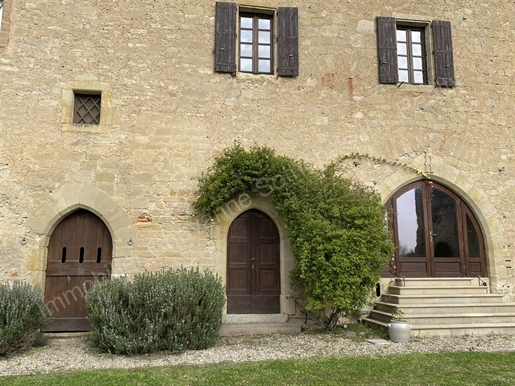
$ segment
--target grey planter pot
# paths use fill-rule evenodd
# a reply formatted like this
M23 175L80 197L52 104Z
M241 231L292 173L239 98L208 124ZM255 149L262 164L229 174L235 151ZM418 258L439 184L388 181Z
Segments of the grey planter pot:
M409 323L401 321L392 321L388 324L389 330L389 334L391 342L399 343L406 342L410 339L411 331L412 326Z

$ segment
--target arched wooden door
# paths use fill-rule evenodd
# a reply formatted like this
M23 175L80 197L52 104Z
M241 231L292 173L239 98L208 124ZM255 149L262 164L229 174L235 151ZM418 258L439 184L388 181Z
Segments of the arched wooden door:
M390 221L396 246L395 263L397 276L416 277L435 277L486 276L486 260L483 236L479 224L472 211L460 197L449 189L435 182L423 180L413 183L398 191L389 201L387 205L390 215Z
M280 313L280 242L278 230L273 221L265 214L257 210L249 210L237 217L230 226L228 234L227 257L227 281L226 285L227 297L227 313L232 314L259 314Z
M110 278L111 272L112 248L112 240L109 230L102 220L91 212L81 209L65 217L57 226L50 237L46 274L45 295L45 304L51 315L51 322L46 331L62 332L67 331L89 331L91 327L86 317L85 298L85 293L95 281Z

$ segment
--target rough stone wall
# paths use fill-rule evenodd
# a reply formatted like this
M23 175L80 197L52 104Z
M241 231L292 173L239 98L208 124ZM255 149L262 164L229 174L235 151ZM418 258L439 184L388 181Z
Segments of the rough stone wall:
M115 238L115 270L118 275L171 266L196 265L224 271L216 225L198 223L191 215L197 177L223 149L237 141L248 147L253 144L272 146L280 153L322 165L345 153L358 152L404 163L427 172L463 195L479 216L487 242L490 276L499 291L511 292L514 281L511 268L515 250L515 174L513 120L515 54L512 46L515 3L504 0L444 0L343 2L338 0L253 0L250 5L258 7L298 6L299 10L300 77L288 78L264 75L213 73L215 1L40 0L32 2L5 0L10 6L9 44L0 47L0 281L26 276L36 283L43 281L44 248L56 221L74 206L88 201L104 220L110 217L97 210L105 193L123 213L107 222ZM456 87L448 89L430 86L384 85L378 83L375 17L392 16L409 20L449 20L452 24ZM96 132L69 124L69 96L72 89L100 90L109 101L106 123ZM349 162L348 174L378 189L385 199L416 176L385 165L363 162L356 167ZM53 200L65 185L78 187L78 194L89 185L94 198ZM115 223L124 216L123 225Z

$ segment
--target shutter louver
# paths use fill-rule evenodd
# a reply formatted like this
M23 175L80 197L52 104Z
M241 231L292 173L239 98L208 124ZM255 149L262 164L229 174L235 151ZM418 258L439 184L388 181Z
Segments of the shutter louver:
M278 17L278 75L294 77L299 75L298 50L298 8L294 7L279 7L277 15Z
M377 25L378 64L379 74L379 83L396 84L398 81L397 48L396 29L396 19L391 17L377 17L376 21Z
M443 87L454 87L455 85L454 67L452 46L451 25L450 21L441 21L437 20L432 22L434 49L435 70L436 86Z
M215 31L215 72L227 72L234 73L236 70L236 61L235 57L236 49L236 22L237 8L236 3L216 2Z

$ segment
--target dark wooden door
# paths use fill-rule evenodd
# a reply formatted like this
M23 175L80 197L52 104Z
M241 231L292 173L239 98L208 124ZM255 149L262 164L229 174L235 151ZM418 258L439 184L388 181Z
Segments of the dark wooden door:
M388 205L391 215L391 222L396 246L395 267L397 276L416 277L450 277L486 275L486 261L484 241L478 222L472 212L459 196L447 188L434 182L424 181L418 181L402 189L393 196Z
M86 317L85 298L86 293L95 281L110 278L111 272L112 248L112 241L110 233L107 227L101 219L87 210L79 210L69 215L58 224L50 238L46 273L45 296L45 304L51 315L51 322L46 330L55 332L68 331L89 331L91 327Z
M235 219L229 229L227 251L227 312L235 314L264 314L280 312L280 242L278 230L273 221L262 212L255 210L248 210Z

